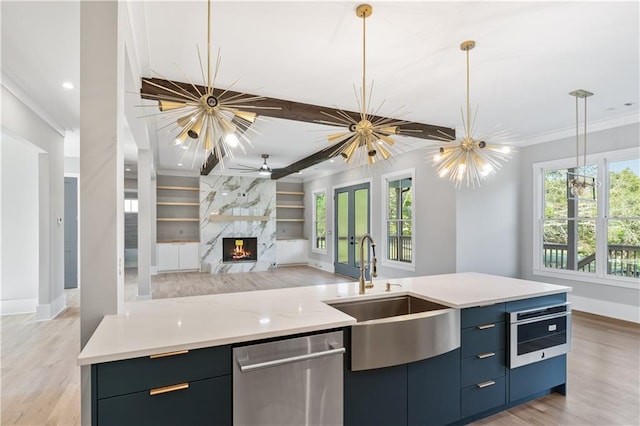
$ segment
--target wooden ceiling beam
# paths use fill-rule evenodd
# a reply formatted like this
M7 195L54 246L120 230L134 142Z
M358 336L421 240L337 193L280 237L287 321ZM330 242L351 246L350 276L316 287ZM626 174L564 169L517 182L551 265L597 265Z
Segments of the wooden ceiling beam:
M356 112L340 110L334 108L303 103L280 99L263 97L263 100L256 102L256 106L264 106L276 109L255 110L259 115L263 116L317 124L319 121L332 120L325 114L338 115L342 112L353 118L356 122L360 120L360 114ZM143 78L140 92L142 99L155 100L160 96L176 97L171 92L162 90L158 85L176 90L176 85L182 88L197 97L205 91L205 87L197 85L195 89L191 84L155 78ZM439 140L446 138L455 139L455 129L446 127L413 122L409 122L400 126L402 136L403 135L421 139ZM278 179L327 160L336 153L341 142L317 152L286 167L274 170L272 174L272 179ZM219 161L215 156L211 155L208 160L206 166L201 169L201 175L208 175ZM240 95L242 92L227 91L226 96ZM219 96L223 90L214 88L214 95ZM376 121L384 117L373 116L370 121ZM247 93L243 94L247 96L261 96ZM402 133L403 129L407 133Z

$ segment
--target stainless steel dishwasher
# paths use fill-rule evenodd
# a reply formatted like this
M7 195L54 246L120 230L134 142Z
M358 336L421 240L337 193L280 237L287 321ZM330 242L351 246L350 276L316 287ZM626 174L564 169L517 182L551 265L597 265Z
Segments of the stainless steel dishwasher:
M233 424L246 426L263 425L293 426L310 425L343 425L343 355L345 351L342 331L333 332L233 348Z

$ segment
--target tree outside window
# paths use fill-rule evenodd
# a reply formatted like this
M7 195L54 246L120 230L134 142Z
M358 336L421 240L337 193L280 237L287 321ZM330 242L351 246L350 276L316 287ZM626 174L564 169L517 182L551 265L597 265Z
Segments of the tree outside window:
M601 277L610 276L640 278L640 162L637 158L620 161L609 161L606 154L583 169L557 168L543 170L542 175L544 196L543 213L541 231L542 252L541 257L543 267L548 269L578 271ZM593 190L585 197L574 198L568 189L568 181L574 173L577 174L598 177L602 187Z

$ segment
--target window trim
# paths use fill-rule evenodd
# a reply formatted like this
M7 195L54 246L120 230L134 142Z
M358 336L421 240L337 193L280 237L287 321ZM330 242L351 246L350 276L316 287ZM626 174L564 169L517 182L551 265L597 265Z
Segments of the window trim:
M533 191L533 202L532 269L534 275L620 287L638 289L639 287L638 279L627 277L622 277L606 274L606 267L601 267L607 263L607 221L609 217L609 195L607 189L609 185L609 163L614 162L628 160L636 158L640 159L640 147L603 152L587 155L587 164L596 164L598 168L598 179L601 183L596 196L600 201L597 206L596 229L596 273L557 269L544 267L542 263L541 249L543 236L542 223L544 219L544 208L543 173L548 170L564 168L570 168L575 166L575 157L532 163Z
M386 244L379 244L381 250L380 265L392 268L415 272L416 258L416 248L415 240L417 223L415 219L416 197L417 192L416 189L415 168L411 168L382 175L381 178L381 198L383 205L381 219L381 240ZM387 259L388 250L387 229L387 214L389 206L388 193L387 195L389 181L394 181L404 178L411 178L412 184L412 193L411 216L412 227L411 244L412 249L411 262L402 262Z
M312 227L311 234L312 238L311 243L311 252L327 255L327 248L324 249L324 250L316 248L315 243L317 239L316 230L316 219L317 215L316 208L316 194L324 193L325 199L325 232L328 233L327 224L327 191L327 188L317 189L312 192ZM325 236L326 243L324 247L328 247L327 235Z

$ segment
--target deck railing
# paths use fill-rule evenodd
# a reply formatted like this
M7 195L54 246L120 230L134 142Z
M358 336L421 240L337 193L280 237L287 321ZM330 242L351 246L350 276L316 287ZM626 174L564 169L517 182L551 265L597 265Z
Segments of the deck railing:
M410 263L412 260L412 240L411 236L390 236L388 240L388 259L393 260Z
M633 277L640 277L640 246L620 245L608 245L608 258L607 273L611 275ZM544 244L544 266L548 268L563 269L567 269L568 261L568 246L560 244ZM595 272L595 253L585 257L578 262L577 270L587 272Z

